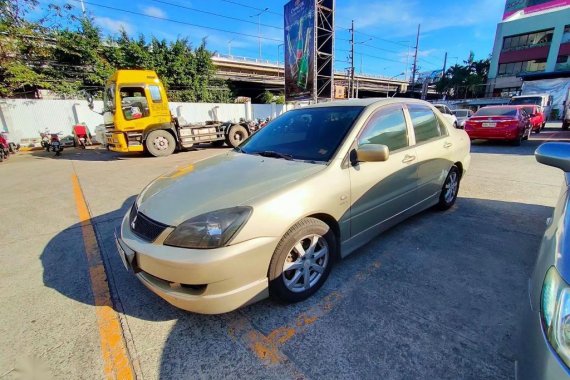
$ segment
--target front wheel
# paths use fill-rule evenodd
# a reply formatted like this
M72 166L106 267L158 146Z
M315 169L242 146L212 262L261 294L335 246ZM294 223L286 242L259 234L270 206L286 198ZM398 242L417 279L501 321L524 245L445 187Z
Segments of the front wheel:
M165 130L155 130L150 133L147 137L145 141L145 145L147 150L152 156L156 157L163 156L167 156L173 153L176 147L176 143L174 138L172 134Z
M461 174L457 166L453 165L451 168L446 178L441 191L437 207L441 210L446 210L452 207L456 201L459 189L460 184Z
M328 225L320 220L313 218L305 218L297 223L283 236L276 249L271 260L268 273L269 281L269 290L271 297L287 302L298 302L306 299L316 292L323 284L329 275L336 252L336 239L334 233Z

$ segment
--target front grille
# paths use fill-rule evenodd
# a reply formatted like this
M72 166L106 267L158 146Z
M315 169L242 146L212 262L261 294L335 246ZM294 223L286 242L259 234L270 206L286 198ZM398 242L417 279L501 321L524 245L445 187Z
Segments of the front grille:
M159 222L155 221L143 214L137 211L136 204L131 208L129 219L131 229L136 235L145 240L151 242L155 240L168 226Z

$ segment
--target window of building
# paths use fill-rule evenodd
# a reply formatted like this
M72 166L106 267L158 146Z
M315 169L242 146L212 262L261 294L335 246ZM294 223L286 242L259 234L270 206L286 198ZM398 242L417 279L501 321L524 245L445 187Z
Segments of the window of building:
M570 25L566 25L564 29L564 31L562 39L562 43L566 43L570 42Z
M558 71L565 71L570 70L570 56L568 55L559 55L557 58L557 62L555 66L555 70Z
M416 143L418 144L429 140L434 139L446 134L444 129L438 122L437 118L431 109L422 105L409 105L408 107L412 121L416 138Z
M358 146L369 144L379 144L386 145L390 151L395 151L409 146L405 117L402 109L398 106L387 110L380 110L372 117L358 139Z
M499 65L498 75L503 76L513 76L518 74L522 72L538 72L545 71L546 67L546 59L538 59L540 60L521 61L523 62L504 63Z
M540 31L518 35L505 37L502 50L504 51L525 49L530 47L546 45L551 43L553 35L554 29L549 29L551 30ZM570 37L570 31L569 34Z

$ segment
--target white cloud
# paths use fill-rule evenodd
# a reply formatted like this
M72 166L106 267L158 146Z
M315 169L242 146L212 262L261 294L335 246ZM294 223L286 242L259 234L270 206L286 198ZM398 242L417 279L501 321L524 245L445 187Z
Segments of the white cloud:
M124 29L128 34L132 34L135 28L129 23L125 21L114 19L107 17L95 17L95 23L102 27L105 30L112 33L117 33Z
M161 18L166 18L167 16L167 14L161 9L156 7L150 6L143 9L144 14L148 15L149 16Z

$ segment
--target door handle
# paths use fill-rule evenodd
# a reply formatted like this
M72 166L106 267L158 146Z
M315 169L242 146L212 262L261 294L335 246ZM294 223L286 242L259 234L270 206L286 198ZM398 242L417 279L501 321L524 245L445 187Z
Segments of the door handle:
M408 163L414 161L416 158L416 156L408 155L406 155L402 161L404 163Z
M444 146L442 147L446 148L450 148L453 144L449 142L445 142Z

